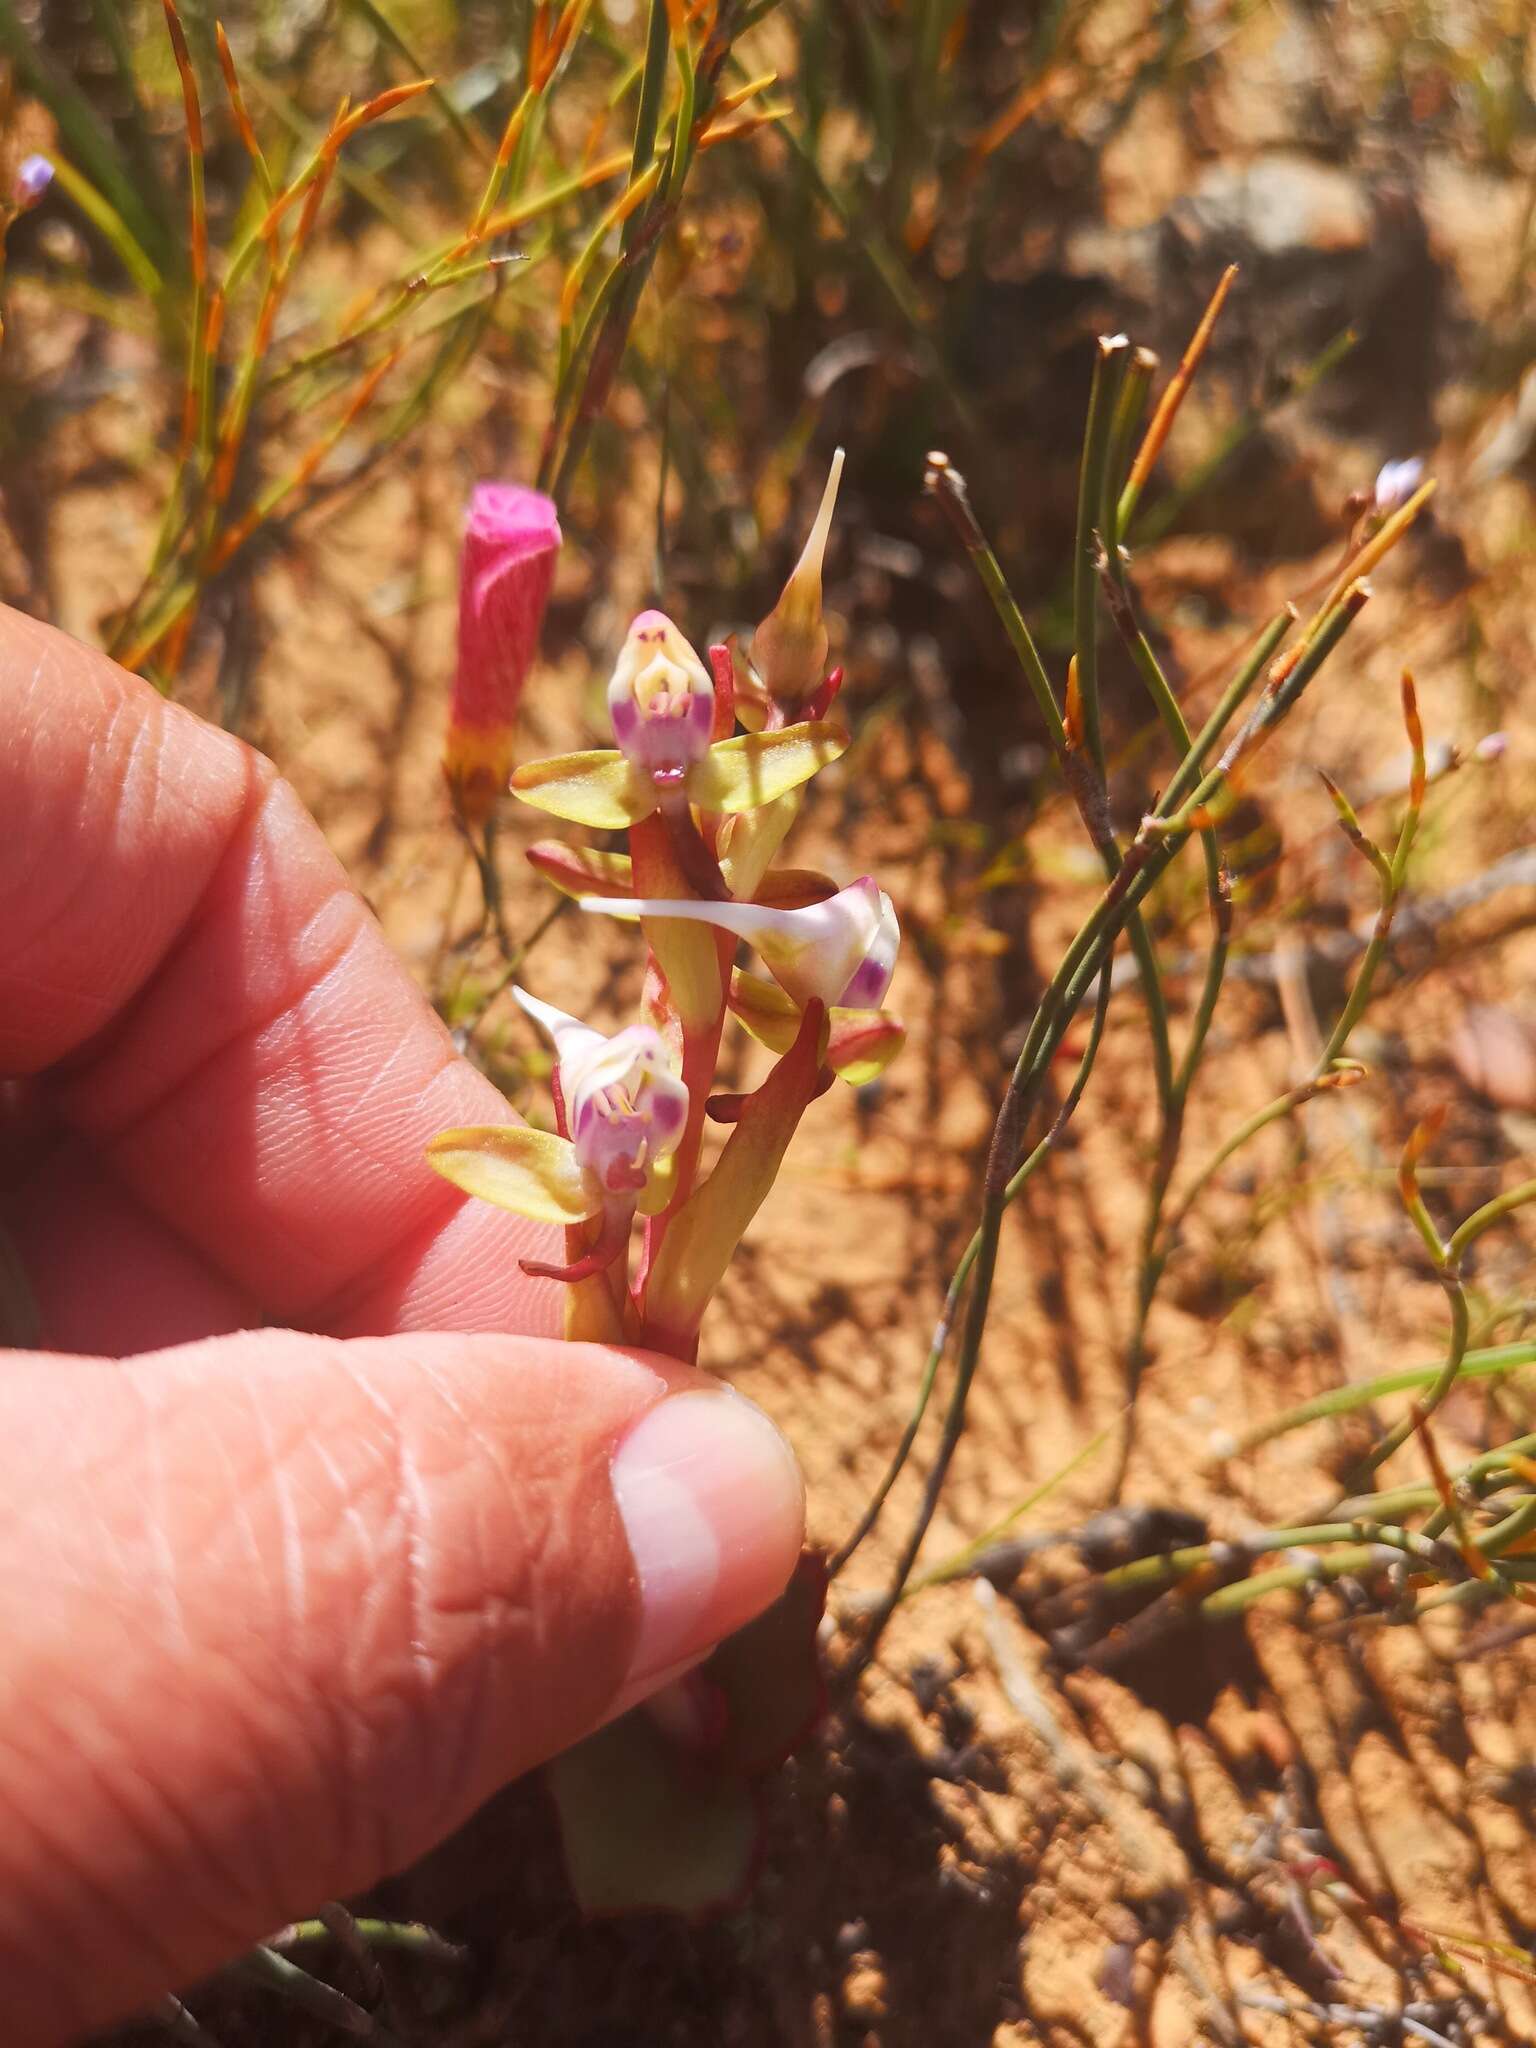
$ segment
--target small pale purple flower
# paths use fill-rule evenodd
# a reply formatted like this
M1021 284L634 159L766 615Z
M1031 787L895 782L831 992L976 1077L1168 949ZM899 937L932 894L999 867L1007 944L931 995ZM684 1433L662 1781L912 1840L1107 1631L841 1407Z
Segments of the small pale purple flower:
M1500 760L1507 750L1509 742L1508 734L1500 729L1485 735L1479 739L1474 748L1474 757L1482 764L1493 764Z
M36 205L48 190L55 176L54 165L46 156L34 153L23 158L17 169L13 182L11 195L13 203L18 209L25 210Z
M1423 480L1425 465L1421 457L1410 457L1387 462L1378 473L1373 490L1373 508L1378 515L1385 517L1400 509L1412 496Z

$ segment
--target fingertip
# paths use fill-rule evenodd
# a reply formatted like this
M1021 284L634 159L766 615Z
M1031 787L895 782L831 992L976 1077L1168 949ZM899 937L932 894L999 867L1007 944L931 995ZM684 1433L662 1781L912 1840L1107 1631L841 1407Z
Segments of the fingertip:
M786 1585L802 1547L805 1508L803 1481L787 1442L763 1411L731 1389L707 1385L682 1388L659 1401L626 1435L614 1458L611 1483L639 1582L640 1621L626 1686L632 1691L713 1645L769 1606Z

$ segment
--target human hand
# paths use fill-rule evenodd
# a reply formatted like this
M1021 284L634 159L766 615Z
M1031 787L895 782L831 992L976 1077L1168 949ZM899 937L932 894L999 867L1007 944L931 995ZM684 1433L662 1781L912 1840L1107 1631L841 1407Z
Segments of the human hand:
M697 1372L660 1358L557 1340L558 1290L520 1275L518 1254L551 1249L539 1229L453 1193L421 1156L434 1131L507 1117L500 1095L457 1055L292 793L260 758L57 632L0 610L0 1217L38 1310L38 1346L0 1359L0 1946L11 2048L72 2039L203 1973L286 1921L410 1861L502 1785L653 1689L778 1595L800 1549L803 1498L788 1447L757 1410Z

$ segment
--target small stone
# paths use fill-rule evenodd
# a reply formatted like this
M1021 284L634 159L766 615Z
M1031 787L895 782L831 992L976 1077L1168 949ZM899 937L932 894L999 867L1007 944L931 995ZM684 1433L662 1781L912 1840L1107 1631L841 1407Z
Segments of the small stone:
M1451 1058L1463 1080L1476 1092L1502 1110L1536 1111L1536 1026L1500 1005L1472 1005L1466 1010L1450 1041Z

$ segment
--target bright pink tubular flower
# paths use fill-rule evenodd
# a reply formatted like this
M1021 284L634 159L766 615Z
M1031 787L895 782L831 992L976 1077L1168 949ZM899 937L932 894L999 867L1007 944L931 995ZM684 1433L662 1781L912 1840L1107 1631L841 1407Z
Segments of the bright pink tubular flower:
M562 536L554 503L540 492L516 484L482 483L474 488L466 521L461 566L458 660L444 767L457 806L469 822L483 822L506 787L513 763L515 719L523 686L535 654Z

